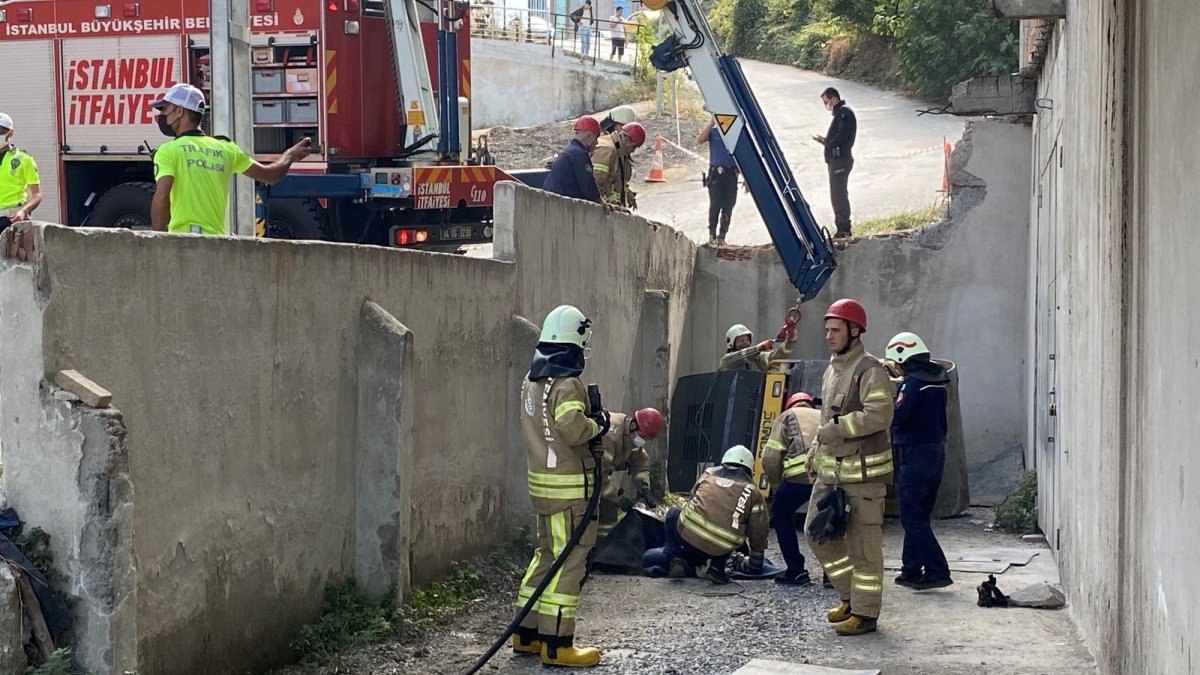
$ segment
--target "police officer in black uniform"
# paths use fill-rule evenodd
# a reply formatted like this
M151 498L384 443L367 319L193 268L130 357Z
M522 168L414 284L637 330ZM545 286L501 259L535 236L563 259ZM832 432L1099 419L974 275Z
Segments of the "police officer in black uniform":
M852 149L856 139L857 123L855 114L842 98L835 87L827 87L821 95L821 99L827 110L831 112L833 119L825 136L813 136L814 140L824 146L824 157L828 168L832 206L834 211L836 228L835 238L851 237L851 210L848 195L848 179L854 163Z

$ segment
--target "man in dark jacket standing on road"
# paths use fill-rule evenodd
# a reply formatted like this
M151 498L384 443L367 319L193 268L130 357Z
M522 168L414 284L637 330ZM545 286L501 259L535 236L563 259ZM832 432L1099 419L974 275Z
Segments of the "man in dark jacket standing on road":
M595 146L600 133L600 123L593 118L585 115L580 117L573 125L574 137L555 159L543 183L543 190L565 196L603 204L595 178L590 152ZM606 210L610 208L606 203Z
M910 332L903 332L892 338L887 347L886 358L900 365L905 375L896 399L891 431L892 445L901 457L897 487L901 522L905 532L902 556L902 573L894 579L897 584L919 590L945 587L952 583L946 558L932 530L931 519L942 479L945 459L947 384L949 378L945 368L931 360L928 348L920 337Z
M851 236L851 212L848 194L848 179L854 163L851 149L856 141L857 123L855 114L842 98L836 88L827 87L821 95L821 99L827 110L831 112L833 119L826 136L814 136L813 139L824 146L824 158L827 164L830 182L831 200L835 216L836 232L834 238L842 238Z

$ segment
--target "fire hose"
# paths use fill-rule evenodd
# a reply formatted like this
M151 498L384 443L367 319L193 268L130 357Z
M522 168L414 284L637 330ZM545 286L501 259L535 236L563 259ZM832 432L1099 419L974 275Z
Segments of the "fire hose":
M601 491L602 463L598 453L593 449L592 453L594 462L593 479L587 505L582 518L573 530L566 544L525 604L505 630L482 656L473 665L464 675L472 675L480 670L499 650L515 632L536 604L550 583L556 576L571 552L579 542L597 511ZM595 384L588 384L587 394L592 411L602 410L599 391ZM586 476L585 472L585 489L587 489Z

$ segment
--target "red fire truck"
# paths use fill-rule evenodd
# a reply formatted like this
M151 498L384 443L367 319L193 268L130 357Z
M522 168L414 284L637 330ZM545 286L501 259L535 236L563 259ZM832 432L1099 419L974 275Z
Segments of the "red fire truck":
M269 193L258 233L269 236L453 249L462 244L489 240L494 182L512 178L492 165L486 152L471 146L469 108L470 32L456 29L455 5L440 6L406 0L246 0L250 8L255 157L268 162L303 136L314 138L315 152ZM188 81L211 94L209 0L143 0L137 3L102 0L0 0L0 90L5 92L0 108L15 118L15 143L38 160L45 199L39 217L76 225L148 228L153 183L151 153L163 140L148 104L175 82Z

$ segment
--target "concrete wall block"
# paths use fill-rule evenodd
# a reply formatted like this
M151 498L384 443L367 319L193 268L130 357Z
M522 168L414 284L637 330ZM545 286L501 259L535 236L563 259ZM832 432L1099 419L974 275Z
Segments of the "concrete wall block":
M645 293L642 308L642 318L639 324L637 341L634 354L640 361L635 367L635 376L632 381L633 389L630 393L630 403L626 412L631 413L642 407L655 407L662 413L669 429L669 397L671 389L670 368L672 346L670 328L670 292L663 290L650 290ZM668 434L666 428L656 441L647 446L652 462L661 468L660 475L665 476Z
M358 383L358 401L356 435L356 486L355 577L366 594L376 601L395 591L397 602L402 601L410 591L410 531L412 467L413 463L412 400L417 394L413 388L413 335L405 326L375 302L365 300L360 313L355 357Z
M22 607L15 577L7 564L0 564L0 673L16 674L26 672L27 660L24 650L25 639L22 624Z
M505 440L506 476L505 508L507 529L511 532L527 529L531 538L536 537L535 530L536 521L528 489L528 465L525 442L521 422L521 391L525 377L529 372L531 360L538 341L540 327L523 317L514 315L511 320L509 330L510 360L507 371L506 418L507 422Z
M961 116L1031 114L1035 112L1034 103L1037 97L1037 80L1017 74L1010 75L991 75L975 77L955 85L952 89L950 103L954 114Z

